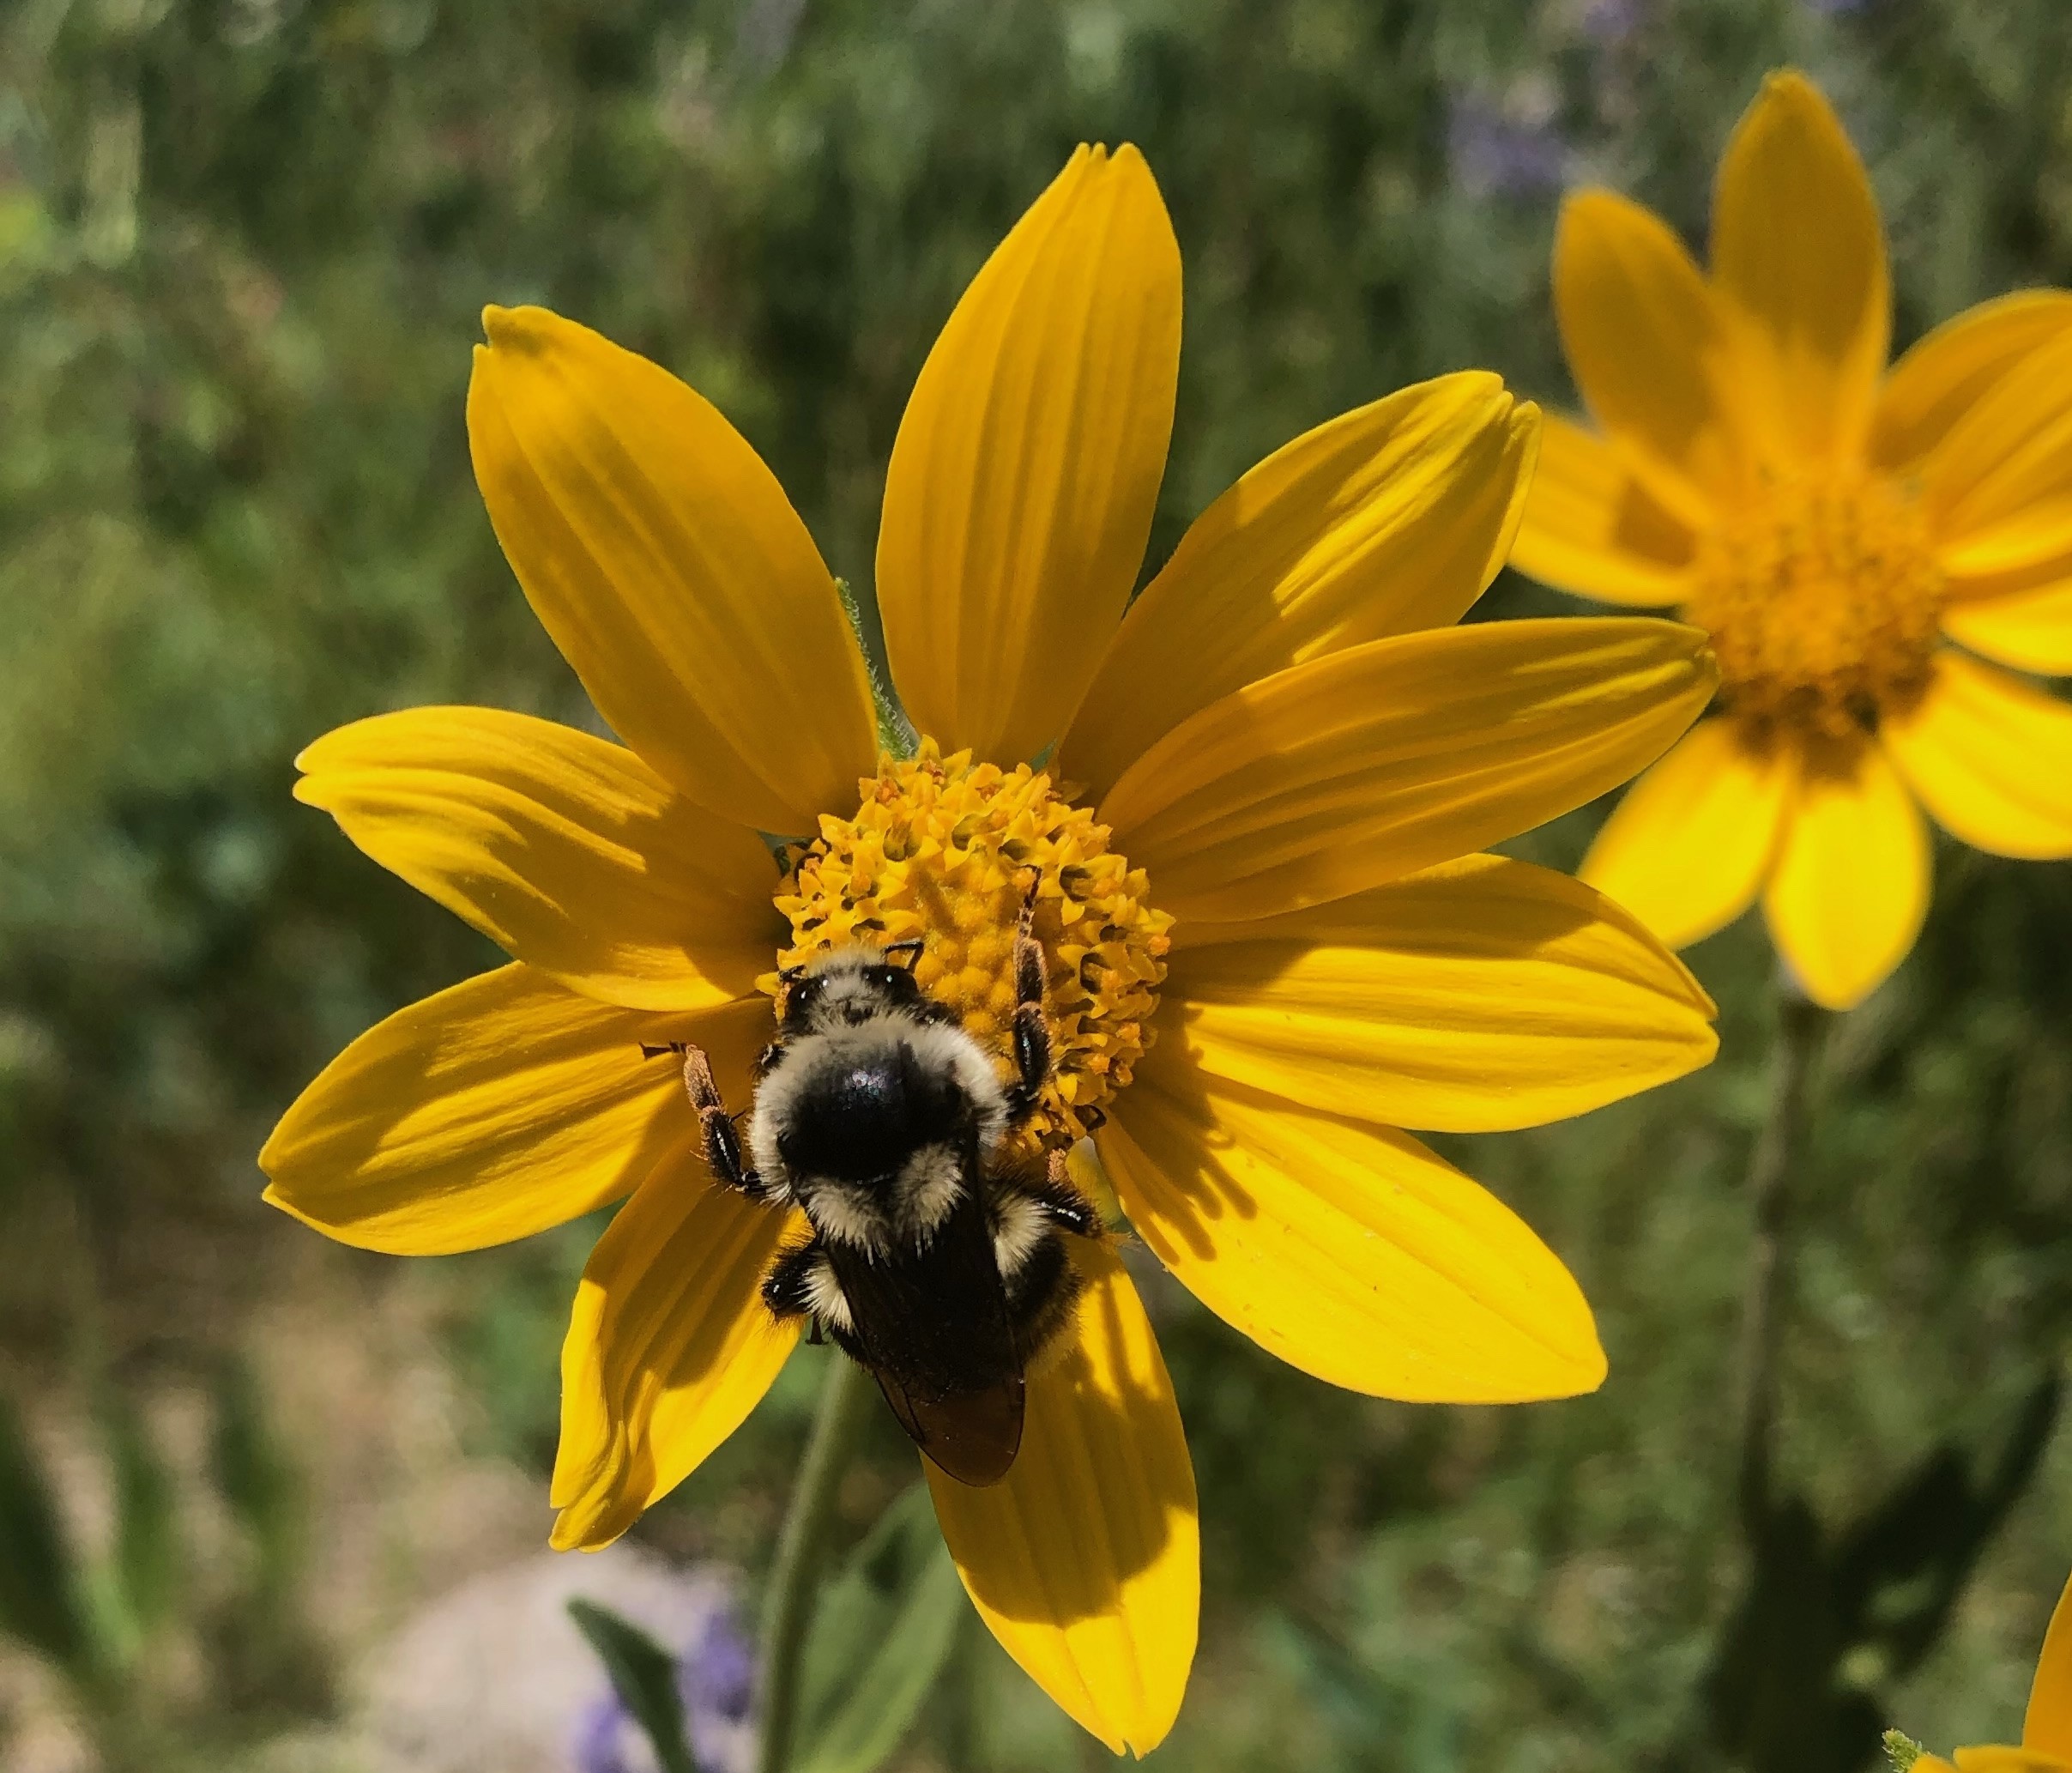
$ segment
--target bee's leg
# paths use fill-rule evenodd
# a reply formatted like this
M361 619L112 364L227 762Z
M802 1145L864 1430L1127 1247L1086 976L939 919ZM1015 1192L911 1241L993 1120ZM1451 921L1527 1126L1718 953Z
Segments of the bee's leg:
M1051 1042L1044 1014L1045 963L1042 947L1032 934L1037 884L1032 881L1022 908L1012 958L1017 1002L1012 1021L1012 1046L1017 1076L1006 1095L1010 1125L1025 1120L1037 1105L1043 1086L1049 1079L1052 1059Z
M861 1349L855 1338L850 1308L835 1275L822 1240L817 1236L782 1250L764 1280L761 1293L766 1307L781 1321L804 1316L808 1320L812 1340L819 1342L825 1333L847 1354L861 1359Z
M1053 1149L1048 1154L1046 1174L1042 1183L1028 1184L1029 1195L1050 1222L1058 1228L1084 1237L1096 1237L1102 1230L1099 1213L1070 1179L1064 1151Z
M662 1046L646 1046L642 1050L650 1057L668 1051L680 1054L686 1092L701 1122L705 1159L716 1180L754 1201L767 1198L769 1187L757 1171L746 1165L736 1127L725 1108L707 1056L702 1049L680 1042Z

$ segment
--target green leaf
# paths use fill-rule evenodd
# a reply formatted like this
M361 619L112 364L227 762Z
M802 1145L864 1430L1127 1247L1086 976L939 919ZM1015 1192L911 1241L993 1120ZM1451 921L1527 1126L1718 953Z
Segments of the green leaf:
M935 1522L926 1484L915 1484L891 1506L819 1601L806 1643L801 1686L800 1773L873 1773L898 1747L951 1653L965 1610L962 1586Z
M152 1443L134 1403L126 1395L111 1389L102 1406L103 1425L114 1480L116 1501L115 1579L129 1626L140 1640L148 1637L170 1617L180 1588L180 1552L173 1483L171 1473Z
M569 1601L568 1613L599 1657L624 1708L648 1737L664 1773L697 1773L696 1764L687 1740L682 1701L676 1680L676 1661L641 1629L607 1608L578 1597Z
M10 1401L0 1396L0 1628L80 1679L94 1673L94 1643L81 1604L81 1585L63 1538L52 1492Z

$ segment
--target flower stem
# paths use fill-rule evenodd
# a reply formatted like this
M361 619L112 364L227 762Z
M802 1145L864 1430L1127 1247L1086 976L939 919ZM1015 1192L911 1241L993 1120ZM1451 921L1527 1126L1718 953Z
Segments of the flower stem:
M785 1773L791 1759L801 1659L826 1530L849 1452L864 1418L872 1388L864 1369L838 1352L831 1350L809 1438L781 1532L763 1613L758 1682L762 1712L757 1773Z
M1789 1274L1790 1173L1806 1122L1808 1083L1827 1015L1787 982L1779 981L1768 1110L1751 1154L1747 1184L1755 1225L1743 1299L1739 1353L1740 1394L1737 1488L1744 1523L1752 1534L1768 1515L1779 1345L1779 1303Z

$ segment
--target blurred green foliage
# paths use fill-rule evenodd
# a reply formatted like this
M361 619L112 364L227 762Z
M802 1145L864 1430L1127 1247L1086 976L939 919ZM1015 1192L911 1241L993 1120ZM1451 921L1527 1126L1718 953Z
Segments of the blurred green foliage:
M0 1343L18 1396L85 1400L121 1501L117 1613L80 1585L44 1463L11 1425L0 1434L0 1603L14 1631L69 1667L193 1608L139 1397L184 1383L208 1400L214 1484L247 1525L243 1649L217 1633L203 1691L150 1713L154 1765L202 1764L329 1700L316 1639L290 1622L311 1596L296 1472L245 1360L292 1263L329 1262L386 1297L388 1266L315 1243L258 1204L252 1152L299 1083L378 1014L486 963L480 941L378 871L288 795L294 751L331 724L386 707L452 699L589 717L501 563L469 479L462 402L481 304L540 300L673 366L717 402L776 467L837 572L867 594L881 470L911 378L964 279L1081 137L1139 142L1167 192L1187 264L1187 355L1153 558L1235 473L1308 425L1415 378L1483 364L1550 402L1569 397L1546 302L1546 258L1561 186L1602 180L1648 201L1700 242L1712 162L1765 69L1796 59L1828 86L1870 160L1891 227L1901 342L1972 300L2024 283L2072 284L2072 38L2057 0L10 0L0 11ZM1930 931L1893 985L1832 1031L1800 1176L1774 1552L1752 1574L1733 1512L1726 1382L1748 1221L1739 1177L1763 1098L1769 962L1758 929L1731 929L1694 957L1725 1008L1721 1062L1676 1088L1544 1133L1447 1144L1565 1254L1598 1309L1613 1377L1598 1398L1525 1411L1409 1409L1348 1398L1275 1366L1167 1286L1152 1290L1200 1469L1208 1589L1200 1667L1166 1760L1182 1768L1481 1770L1874 1765L1883 1722L1937 1746L2012 1734L2047 1607L2072 1560L2072 1449L2054 1415L2072 1292L2072 870L1946 852ZM435 1288L482 1446L543 1470L553 1445L555 1342L589 1227L528 1249L438 1264ZM643 1530L673 1550L761 1560L812 1392L805 1370ZM1083 1746L976 1633L909 1748L955 1769L1075 1766ZM856 1534L911 1475L884 1425L843 1498ZM1483 603L1489 617L1572 607L1508 578ZM1536 857L1572 864L1595 813L1530 839Z

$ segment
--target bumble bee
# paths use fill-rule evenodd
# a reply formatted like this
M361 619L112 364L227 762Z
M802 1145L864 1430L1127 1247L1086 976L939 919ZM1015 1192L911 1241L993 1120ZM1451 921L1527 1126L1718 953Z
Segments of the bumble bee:
M992 1485L1008 1473L1021 1443L1027 1369L1066 1324L1080 1286L1064 1237L1099 1234L1096 1213L1066 1178L1061 1152L1041 1166L1008 1153L1005 1141L1035 1110L1052 1061L1042 1009L1043 959L1031 930L1034 892L1024 907L1013 959L1017 1000L1011 1040L1013 1080L1003 1085L988 1055L949 1008L927 998L911 971L922 942L835 947L782 973L778 1034L758 1058L746 1149L700 1050L681 1047L686 1089L701 1120L706 1159L717 1181L774 1208L798 1206L811 1233L781 1251L763 1285L764 1301L779 1318L800 1317L871 1371L903 1429L941 1471L970 1486Z

